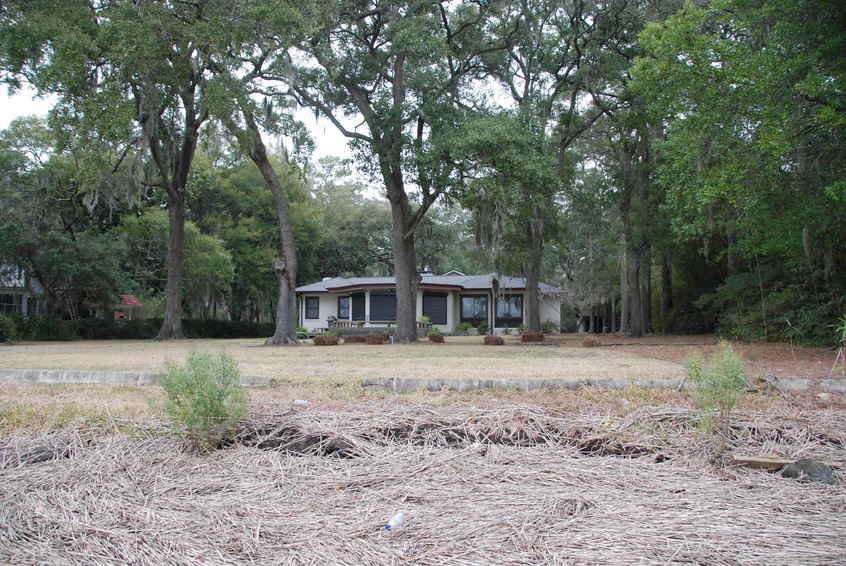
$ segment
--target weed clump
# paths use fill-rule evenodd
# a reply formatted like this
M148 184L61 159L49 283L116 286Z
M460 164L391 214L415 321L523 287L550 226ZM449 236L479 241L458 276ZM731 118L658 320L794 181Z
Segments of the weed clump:
M218 447L225 436L232 433L235 427L247 410L247 396L240 383L240 373L237 360L223 353L216 354L201 352L193 352L188 355L184 366L169 362L165 362L165 374L159 382L165 393L165 409L177 428L185 437L195 452L206 452Z
M706 363L700 356L690 358L686 364L689 376L694 384L693 395L694 402L701 412L700 425L707 434L717 433L714 438L716 453L721 456L725 451L730 429L730 414L747 385L747 378L743 362L727 341L721 341L717 351Z

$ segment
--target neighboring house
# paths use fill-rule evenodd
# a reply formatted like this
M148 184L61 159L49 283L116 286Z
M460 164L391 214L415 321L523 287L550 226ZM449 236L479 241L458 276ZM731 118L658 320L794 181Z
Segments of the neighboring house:
M526 324L526 292L524 279L499 276L495 274L473 275L437 275L422 272L418 289L416 318L426 315L433 325L444 332L454 332L460 323L465 322L477 326L483 321L499 332ZM393 325L396 320L396 282L394 277L364 277L360 278L330 278L297 288L300 325L311 331L327 328L332 320L348 321L345 326L380 327ZM540 323L548 321L560 326L561 290L541 282L540 286Z
M36 279L28 276L24 269L14 265L0 264L0 314L15 314L25 317L29 317L38 314L40 300L44 293L44 289Z
M143 304L134 295L128 294L121 294L119 298L119 303L113 306L113 316L115 320L134 320L142 318L143 312Z

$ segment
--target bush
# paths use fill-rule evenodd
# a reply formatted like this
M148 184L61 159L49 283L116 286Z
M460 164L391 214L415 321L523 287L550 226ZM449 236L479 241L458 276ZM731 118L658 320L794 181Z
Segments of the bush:
M543 342L544 336L542 333L528 330L522 333L521 338L521 342L525 343L528 342Z
M0 342L13 343L18 340L17 326L14 319L0 314Z
M458 325L457 326L457 331L462 334L467 332L468 331L472 328L473 328L472 324L468 322L463 322Z
M706 432L711 433L717 427L720 433L715 445L718 455L725 451L725 443L730 431L730 413L736 404L739 397L747 388L747 379L742 359L736 354L728 342L721 341L717 351L706 363L699 357L690 358L687 363L688 374L694 384L693 398L696 405L702 412L700 423Z
M504 345L504 340L501 336L489 335L484 336L484 345Z
M237 362L231 357L223 353L193 352L188 355L184 367L168 361L165 365L165 375L161 377L160 384L165 393L165 409L178 429L189 442L193 451L204 452L219 447L222 440L231 433L247 409L247 396L240 383L240 374Z
M542 323L542 330L544 334L555 334L559 332L559 327L554 321L548 320Z
M315 346L331 346L339 344L339 336L335 335L318 335L313 338L313 342Z
M429 342L434 343L444 343L444 336L436 329L428 333L428 338Z
M22 319L18 324L18 334L19 338L23 339L47 341L67 341L74 340L79 338L79 321L65 320L56 320L41 316L28 319Z
M478 331L480 335L486 335L489 331L489 326L487 322L483 321L479 323L478 327Z
M353 334L349 335L345 335L343 339L343 344L351 344L355 343L360 344L367 343L367 335L363 334Z
M377 345L384 344L388 342L388 336L385 334L367 334L366 337L367 344L373 345Z

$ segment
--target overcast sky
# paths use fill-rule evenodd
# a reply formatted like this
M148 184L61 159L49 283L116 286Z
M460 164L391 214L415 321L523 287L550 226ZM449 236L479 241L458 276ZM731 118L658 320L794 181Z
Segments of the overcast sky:
M349 157L350 153L347 147L346 138L326 119L315 120L313 111L302 110L297 113L297 117L308 126L316 145L314 156L315 160L325 156L338 156ZM33 90L25 89L10 97L6 88L0 87L0 129L5 129L14 119L22 116L33 115L45 117L51 106L53 100L36 98ZM345 124L345 126L352 128L355 124Z

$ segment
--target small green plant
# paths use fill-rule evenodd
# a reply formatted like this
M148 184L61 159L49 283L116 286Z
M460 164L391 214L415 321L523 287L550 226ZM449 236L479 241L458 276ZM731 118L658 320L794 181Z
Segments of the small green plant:
M555 334L559 332L559 327L554 321L548 320L542 323L542 330L544 334Z
M487 322L485 321L481 321L478 326L478 331L480 335L484 335L488 333L489 331L489 326Z
M0 343L6 342L7 343L13 343L17 341L18 337L17 326L14 319L6 316L0 315Z
M423 325L428 325L431 323L431 319L429 316L423 315L419 318L419 322Z
M740 396L747 388L747 378L742 360L734 351L729 342L721 341L715 354L705 363L701 357L694 357L688 360L687 365L688 374L694 385L693 395L694 401L701 412L700 425L707 434L713 434L716 428L719 434L714 435L717 454L721 455L725 452L730 430L730 414Z
M165 409L178 429L189 442L193 451L204 452L217 448L225 437L231 433L247 410L247 396L240 383L240 373L237 360L223 353L193 352L188 355L184 367L169 361L165 363L165 374L160 380L160 384L165 393Z
M323 332L323 336L328 336L339 337L342 335L342 331L339 329L330 329Z
M308 330L305 327L299 326L297 327L296 328L296 334L298 339L302 339L307 338L308 334Z
M434 327L427 332L427 336L437 335L441 335L442 334L439 328L435 327Z
M524 324L520 324L517 328L518 333L521 334L526 331L528 327Z
M465 333L471 329L472 328L473 328L472 324L468 322L463 322L457 325L457 331L461 333Z

